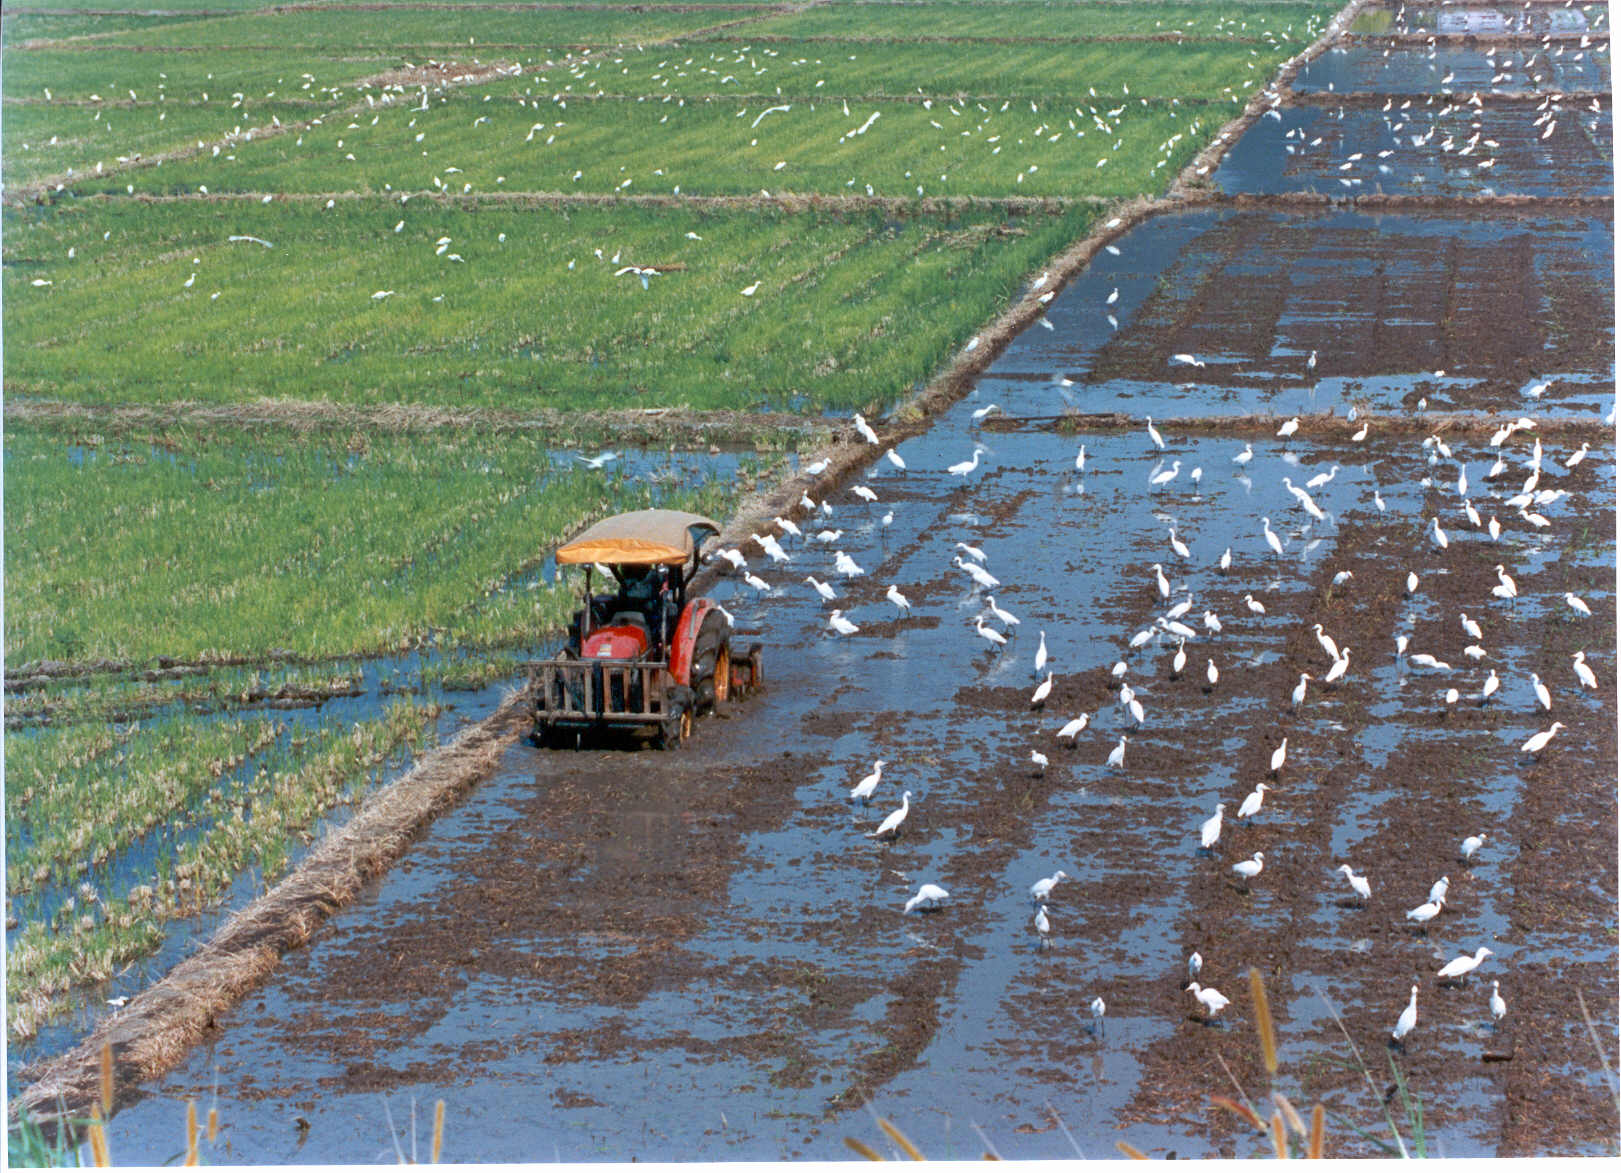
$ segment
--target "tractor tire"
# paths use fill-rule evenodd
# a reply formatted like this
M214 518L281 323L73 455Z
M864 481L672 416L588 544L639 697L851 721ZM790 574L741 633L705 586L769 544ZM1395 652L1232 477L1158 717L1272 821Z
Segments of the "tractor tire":
M694 708L694 690L680 686L673 686L666 692L666 715L655 738L658 749L667 751L678 749L691 733L691 724Z
M695 641L690 679L695 701L695 713L711 712L728 699L730 682L730 659L729 636L724 619L718 613L712 612L705 617Z

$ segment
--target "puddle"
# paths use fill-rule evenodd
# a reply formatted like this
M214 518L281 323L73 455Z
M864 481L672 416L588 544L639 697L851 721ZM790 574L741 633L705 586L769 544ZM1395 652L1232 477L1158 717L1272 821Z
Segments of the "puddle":
M1589 50L1514 45L1500 48L1439 45L1432 50L1416 47L1355 43L1334 47L1305 64L1291 84L1295 92L1316 94L1360 91L1379 94L1426 96L1448 92L1463 100L1474 94L1590 92L1608 92L1611 82L1608 55Z

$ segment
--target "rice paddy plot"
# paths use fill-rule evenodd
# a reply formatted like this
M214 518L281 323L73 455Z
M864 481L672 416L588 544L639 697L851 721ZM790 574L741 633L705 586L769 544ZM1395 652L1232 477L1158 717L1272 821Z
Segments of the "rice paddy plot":
M746 32L801 37L891 36L902 39L918 35L998 39L1025 38L1071 39L1180 33L1187 37L1291 40L1303 45L1316 38L1339 6L1332 3L1247 3L1242 0L1212 3L1158 2L1131 3L979 4L950 0L917 4L826 4L752 23Z
M1523 110L1473 106L1463 94L1452 98L1404 111L1352 106L1294 106L1257 122L1224 158L1213 179L1225 192L1310 192L1331 195L1397 194L1455 198L1491 194L1594 198L1608 196L1613 185L1613 143L1608 102L1563 103L1551 120L1535 126Z
M365 116L329 120L322 126L235 146L230 157L202 155L131 174L75 184L81 193L124 189L129 182L141 193L317 191L482 193L512 191L633 195L752 195L768 192L926 196L1120 197L1152 190L1190 158L1222 114L1198 107L1147 105L1122 99L1096 116L1069 103L1031 109L1032 103L921 104L888 102L797 104L771 112L772 100L532 100L531 104L484 102L472 94L459 94L424 111L396 104L373 123Z
M32 11L9 4L0 19L0 40L4 41L8 54L38 44L93 37L116 32L152 30L186 20L208 19L204 11L190 13L172 12L167 16L150 15L145 12L116 12L100 5L82 12L68 10L53 4L48 11Z
M1290 85L1298 92L1344 94L1351 91L1431 97L1444 88L1464 98L1475 93L1608 91L1611 74L1606 45L1593 45L1589 50L1512 46L1493 50L1447 45L1428 50L1410 46L1386 47L1355 42L1336 46L1305 64Z
M134 173L119 175L123 182L115 183L109 172L121 171L125 164L179 150L198 149L199 139L210 143L228 158L240 144L276 124L309 118L313 110L304 103L258 102L236 106L224 101L216 106L161 105L97 108L87 106L9 105L5 108L3 138L8 187L55 178L61 184L72 184L77 176L107 175L106 189L124 192Z
M1217 41L1182 44L1098 42L977 41L954 53L937 44L846 39L735 43L706 40L621 49L609 53L572 57L549 68L531 69L518 80L491 87L492 91L587 96L609 94L656 98L666 96L749 95L816 102L872 97L1003 100L1009 98L1087 104L1103 108L1138 98L1227 99L1233 86L1247 91L1270 74L1282 53Z
M98 44L140 46L165 49L201 49L267 47L280 51L301 50L344 53L396 50L414 55L413 62L448 52L489 55L556 46L605 46L665 39L696 32L740 15L735 11L654 7L556 8L540 11L505 8L388 6L368 10L307 8L257 12L117 34L98 40Z
M313 441L290 435L158 433L146 441L51 435L13 426L7 429L5 463L14 503L5 516L7 660L14 672L32 661L194 662L279 655L312 659L407 648L426 641L445 646L524 646L561 625L571 608L567 593L531 575L558 541L595 516L655 504L720 510L738 489L735 479L657 488L585 468L558 475L538 438L452 435Z
M403 402L592 410L680 405L701 408L872 406L921 383L997 309L1030 268L1085 230L1094 213L1084 208L1024 214L992 208L897 219L877 210L846 214L792 214L766 206L722 211L626 207L565 209L377 199L259 201L146 203L116 200L10 212L5 225L5 297L28 310L7 321L7 392L76 399L198 400L218 403L293 396L356 404Z
M340 99L359 101L356 82L400 65L399 56L349 53L322 54L221 48L204 53L164 54L115 47L94 51L59 49L16 49L7 47L4 92L7 100L24 98L61 103L97 102L109 107L161 103L181 105L211 103L223 110L237 102L304 101L325 105Z

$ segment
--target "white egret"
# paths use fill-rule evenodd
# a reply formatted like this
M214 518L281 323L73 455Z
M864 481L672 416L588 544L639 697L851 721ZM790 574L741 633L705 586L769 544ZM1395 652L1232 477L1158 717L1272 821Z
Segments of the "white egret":
M1591 617L1592 613L1586 602L1572 592L1566 592L1564 596L1565 601L1572 609L1585 617Z
M861 779L849 793L850 800L859 800L866 804L870 799L881 779L883 768L888 762L884 760L875 760L871 772Z
M1156 581L1156 586L1161 598L1168 598L1170 593L1170 584L1163 571L1162 563L1154 563L1151 568L1155 571Z
M867 486L859 484L851 487L851 493L870 504L877 502L877 493Z
M1266 610L1265 606L1255 599L1252 594L1246 593L1244 597L1244 602L1251 613L1257 615L1266 615Z
M1006 626L1010 627L1019 625L1021 621L1016 616L997 605L993 596L987 594L986 599L987 605L993 616Z
M1478 641L1483 638L1483 633L1478 623L1468 617L1466 613L1460 612L1459 619L1464 632L1473 639Z
M1101 996L1095 996L1090 1005L1090 1011L1095 1024L1101 1029L1106 1010L1106 1004L1104 1000Z
M1585 441L1581 444L1580 449L1573 453L1565 460L1564 465L1567 469L1572 469L1579 465L1589 452L1589 443Z
M1447 897L1450 883L1449 877L1444 875L1432 885L1428 895L1428 903L1443 903Z
M1089 714L1084 714L1073 719L1060 728L1056 736L1061 739L1069 738L1073 744L1075 739L1086 727L1089 721Z
M852 635L860 630L857 625L843 617L842 610L836 609L829 615L828 624L838 634L847 636Z
M949 892L942 887L931 883L923 883L917 893L906 902L903 912L910 913L916 908L920 908L925 911L938 908L940 902L949 898Z
M1597 690L1598 685L1596 674L1586 662L1584 649L1573 654L1573 669L1582 685L1591 689Z
M1438 516L1432 518L1431 535L1431 541L1440 549L1445 550L1449 545L1449 538L1441 527Z
M1264 853L1258 851L1250 859L1241 861L1231 866L1231 870L1245 882L1246 888L1250 880L1261 873L1264 867Z
M1265 540L1276 556L1281 557L1283 553L1283 545L1277 534L1272 530L1269 517L1263 517L1263 527Z
M1214 612L1208 610L1204 613L1202 621L1205 628L1213 633L1219 634L1222 630L1221 622Z
M851 419L857 432L870 444L875 445L879 443L878 437L860 412L856 412Z
M966 477L978 467L980 458L985 450L981 447L976 445L971 460L951 465L947 470L951 476Z
M805 581L811 585L824 600L831 601L836 597L834 589L829 583L821 581L812 576L807 576Z
M1187 559L1191 557L1191 552L1187 544L1177 538L1175 528L1171 527L1169 531L1169 543L1174 553L1180 558Z
M750 572L744 572L744 579L745 583L757 591L763 593L767 593L771 589L769 583Z
M1045 949L1048 944L1048 935L1051 930L1051 923L1047 914L1047 909L1044 904L1038 907L1033 920L1033 925L1038 934L1038 949Z
M910 601L898 589L897 585L891 584L886 592L885 598L897 607L898 614L909 614L911 607Z
M1046 679L1037 686L1030 700L1030 707L1034 709L1043 707L1053 687L1053 672L1048 672Z
M1232 552L1230 546L1226 548L1218 561L1218 567L1221 573L1225 574L1230 569L1232 560Z
M1494 979L1492 983L1492 992L1489 999L1489 1006L1494 1022L1501 1020L1506 1014L1507 1010L1506 1003L1499 993L1499 981Z
M1294 417L1287 421L1279 427L1275 435L1286 440L1291 437L1298 431L1300 424L1299 417Z
M1559 730L1565 727L1561 722L1556 721L1546 730L1535 734L1524 743L1521 748L1522 752L1535 755L1540 753L1548 744Z
M1126 736L1122 735L1118 744L1108 755L1107 764L1111 767L1118 769L1123 769L1125 751L1128 740Z
M835 569L847 577L858 577L864 575L865 571L846 553L841 550L835 552Z
M1247 820L1252 818L1260 809L1262 805L1265 791L1271 788L1266 782L1259 782L1255 790L1244 799L1237 813L1238 818Z
M992 403L983 407L975 409L971 414L972 420L977 423L983 420L990 414L1001 410L998 404Z
M1044 630L1042 630L1034 659L1034 672L1039 675L1044 669L1049 659Z
M1486 957L1492 955L1492 951L1484 946L1480 946L1473 956L1462 955L1454 959L1437 971L1437 976L1445 981L1465 977L1482 963Z
M1057 883L1069 877L1061 868L1050 877L1041 879L1034 883L1029 890L1029 894L1033 903L1042 903L1046 902Z
M1158 430L1155 428L1151 417L1145 416L1147 431L1149 437L1157 449L1162 450L1167 446Z
M1201 849L1208 851L1218 842L1221 834L1225 807L1225 803L1218 803L1215 814L1201 824L1200 831L1200 841Z
M1187 662L1187 656L1185 650L1185 640L1179 640L1177 650L1173 659L1172 670L1173 678L1179 677Z
M953 557L953 563L968 573L978 586L983 589L994 589L1001 585L1000 581L976 563L970 562L965 563L960 557Z
M1417 1004L1418 996L1418 985L1411 986L1410 1000L1407 1006L1401 1014L1392 1032L1392 1039L1399 1043L1413 1030L1416 1025L1418 1012Z
M875 830L867 833L865 837L874 838L890 835L898 835L900 827L909 813L909 802L912 792L908 790L903 792L903 798L901 807L889 814L879 825Z
M1483 844L1485 840L1485 835L1472 835L1464 839L1460 846L1461 857L1467 863Z
M1035 767L1038 773L1044 773L1049 763L1047 756L1036 750L1030 750L1030 760Z
M987 556L984 550L978 547L973 546L961 541L955 542L955 547L961 550L976 562L983 565L987 561Z
M1226 1006L1230 1005L1230 1000L1215 989L1210 987L1201 987L1197 981L1190 983L1184 990L1192 993L1202 1006L1207 1018L1215 1018Z
M1419 584L1419 579L1415 572L1409 571L1405 581L1406 593L1410 595L1416 592Z
M1202 955L1195 949L1189 956L1187 960L1187 975L1190 981L1196 978L1202 969L1203 961Z
M745 556L736 548L717 551L715 557L723 559L730 563L737 570L744 570L747 565Z
M1482 688L1482 704L1486 703L1499 689L1502 684L1494 669L1489 669L1489 675Z
M1232 458L1232 462L1241 466L1247 464L1253 457L1254 453L1250 443L1246 441L1243 451Z
M1334 684L1344 676L1349 667L1350 650L1348 647L1343 649L1340 656L1328 670L1323 678L1323 682L1325 686Z
M1405 918L1421 927L1440 914L1445 901L1429 901L1415 908L1408 910L1405 914Z
M1007 637L984 624L983 616L975 616L975 630L978 635L992 645L999 648L1007 643Z
M1078 450L1075 460L1075 468L1077 473L1084 472L1086 457L1086 452L1085 445L1081 445Z
M1180 470L1180 459L1174 459L1170 469L1157 473L1151 478L1150 485L1154 487L1163 486L1176 478Z
M1341 864L1337 871L1345 876L1352 889L1361 900L1365 902L1371 898L1371 885L1366 877L1357 875L1349 864Z
M1313 630L1321 647L1331 660L1337 660L1339 656L1339 650L1335 641L1325 633L1323 625L1319 622L1313 625Z
M904 461L892 447L885 450L884 456L890 464L898 470L903 471L907 468Z
M1212 659L1207 659L1207 691L1218 683L1219 673Z
M1287 756L1288 738L1284 737L1277 748L1273 752L1270 759L1270 773L1275 776L1285 763Z
M1300 673L1300 679L1291 694L1291 710L1298 709L1305 699L1307 692L1307 681L1315 678L1308 673Z

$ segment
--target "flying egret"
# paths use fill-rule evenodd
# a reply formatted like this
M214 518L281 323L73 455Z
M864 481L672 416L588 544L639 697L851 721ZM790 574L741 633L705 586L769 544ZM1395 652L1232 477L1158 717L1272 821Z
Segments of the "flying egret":
M885 598L897 607L898 614L909 614L911 607L910 601L898 590L897 585L891 584L886 592Z
M898 836L899 829L909 813L909 802L912 792L908 790L903 792L902 806L890 814L873 831L866 833L865 837L874 838L882 837L887 835Z
M930 883L924 883L920 887L916 895L907 900L903 910L904 913L910 913L916 908L926 911L937 909L941 901L949 898L949 892L940 886Z
M1437 977L1448 981L1465 977L1482 963L1486 957L1492 955L1492 951L1484 946L1480 946L1473 956L1462 955L1449 962L1437 972Z
M883 769L888 762L884 760L875 760L871 772L861 779L849 793L850 800L859 800L867 804L880 781Z
M1053 685L1053 672L1048 672L1046 679L1037 686L1031 698L1030 705L1032 709L1042 708L1051 692Z
M1118 769L1123 769L1125 751L1128 740L1126 736L1122 735L1119 742L1107 757L1107 764L1111 767Z
M842 610L836 609L829 615L828 624L838 634L847 636L855 634L859 630L859 626L844 618Z
M1250 820L1260 809L1262 805L1265 791L1271 788L1266 782L1259 782L1255 790L1245 797L1237 813L1239 819Z
M1521 748L1522 752L1534 755L1539 754L1548 744L1557 732L1565 727L1561 722L1556 721L1546 730L1535 734L1524 743Z
M1411 986L1410 1000L1407 1006L1401 1014L1392 1032L1392 1039L1399 1044L1416 1026L1418 1011L1417 1005L1418 997L1418 985Z
M1247 890L1248 882L1256 876L1260 874L1264 867L1264 853L1258 851L1250 859L1241 861L1231 866L1231 870L1243 880Z
M1089 721L1089 714L1084 714L1073 719L1060 728L1056 736L1061 739L1070 738L1073 747L1074 740L1086 727Z
M1201 987L1197 981L1190 983L1184 990L1192 993L1202 1006L1207 1019L1214 1019L1224 1008L1230 1004L1230 1000L1215 989L1210 987Z
M1038 904L1046 902L1057 883L1069 877L1061 868L1050 877L1041 879L1034 883L1028 891L1032 902Z
M1349 864L1343 864L1336 870L1345 876L1352 889L1361 900L1365 902L1371 898L1371 885L1366 877L1357 875Z

